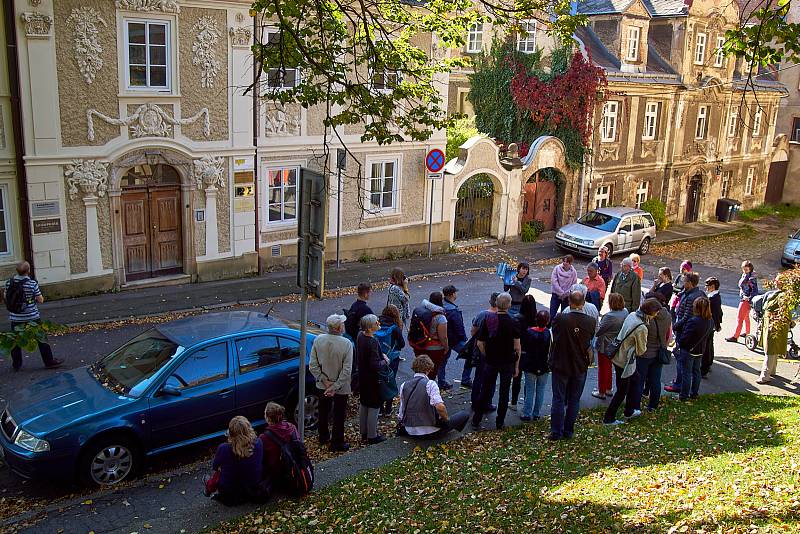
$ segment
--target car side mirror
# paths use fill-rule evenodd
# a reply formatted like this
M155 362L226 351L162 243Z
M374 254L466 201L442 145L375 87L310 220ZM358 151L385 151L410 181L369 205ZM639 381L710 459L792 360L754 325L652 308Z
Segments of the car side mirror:
M182 395L181 391L177 388L173 386L169 385L164 385L160 390L160 394L163 396L169 396L178 397Z

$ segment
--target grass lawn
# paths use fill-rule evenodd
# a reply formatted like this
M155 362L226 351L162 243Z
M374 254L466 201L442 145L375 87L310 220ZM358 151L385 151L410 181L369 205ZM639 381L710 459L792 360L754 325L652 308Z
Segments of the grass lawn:
M763 204L751 209L739 212L738 217L741 221L750 222L768 216L776 216L784 220L794 219L800 217L800 206L782 203L773 205Z
M800 532L800 398L780 398L738 393L707 396L688 404L668 399L659 411L617 428L603 427L598 410L583 412L573 441L546 442L547 423L543 421L500 432L485 431L442 445L416 449L411 456L349 479L299 501L284 501L217 528L217 532L567 532Z

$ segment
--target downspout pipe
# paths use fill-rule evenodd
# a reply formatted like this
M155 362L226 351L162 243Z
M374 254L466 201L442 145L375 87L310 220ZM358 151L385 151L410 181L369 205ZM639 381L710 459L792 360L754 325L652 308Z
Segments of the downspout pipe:
M28 183L25 164L25 144L23 132L21 94L15 12L13 0L3 0L6 41L6 50L10 91L11 114L15 155L16 177L17 185L20 231L22 238L22 258L27 260L31 266L31 275L35 276L30 220L28 193Z

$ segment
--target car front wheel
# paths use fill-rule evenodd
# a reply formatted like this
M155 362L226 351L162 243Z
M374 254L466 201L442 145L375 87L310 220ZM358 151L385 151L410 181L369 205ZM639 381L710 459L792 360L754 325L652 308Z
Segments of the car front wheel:
M649 252L650 248L651 239L648 237L642 241L638 251L640 255L645 255Z
M123 436L111 436L97 440L83 452L79 466L79 476L84 483L96 486L111 486L119 483L134 474L139 467L138 448L131 440Z

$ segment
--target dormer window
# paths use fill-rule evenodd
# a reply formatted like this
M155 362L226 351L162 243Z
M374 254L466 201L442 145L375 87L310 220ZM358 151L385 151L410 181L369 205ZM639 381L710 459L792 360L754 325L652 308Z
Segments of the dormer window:
M626 60L631 61L638 61L640 32L640 27L628 27L627 40Z
M695 43L695 52L694 63L697 65L703 65L705 62L706 40L706 33L697 33Z

